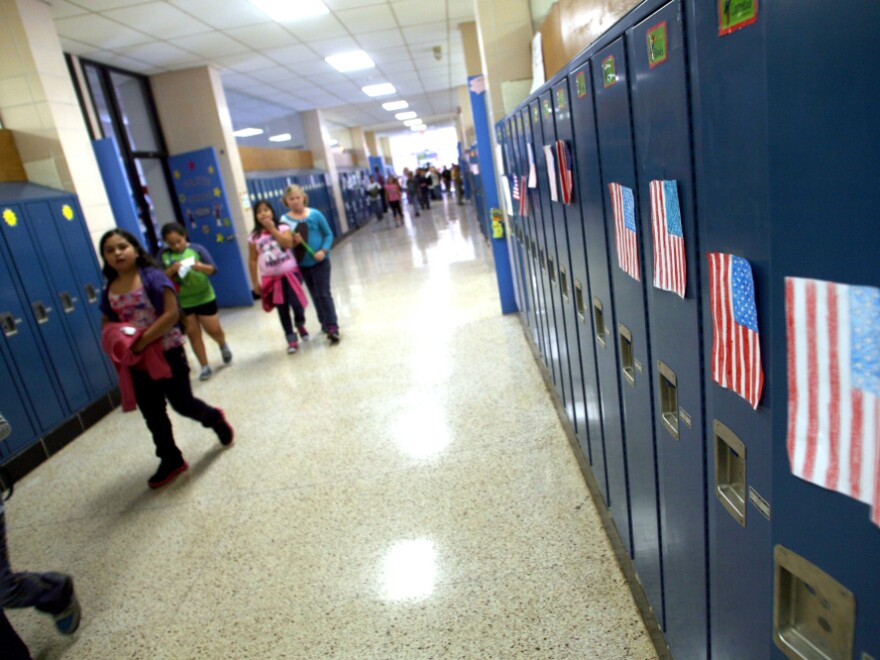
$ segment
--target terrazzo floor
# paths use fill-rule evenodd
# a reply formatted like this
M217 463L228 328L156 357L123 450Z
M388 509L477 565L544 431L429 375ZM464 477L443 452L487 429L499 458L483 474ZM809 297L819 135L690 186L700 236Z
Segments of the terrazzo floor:
M344 340L333 347L315 333L298 354L288 357L278 318L258 308L225 310L221 317L235 358L223 368L215 345L208 346L216 375L207 382L192 381L197 396L224 409L236 430L236 446L224 451L211 431L173 415L177 438L191 468L170 485L152 492L145 483L157 464L140 414L115 411L19 483L6 511L12 565L20 570L61 570L73 573L84 612L81 630L71 639L55 634L50 619L31 610L7 612L35 658L510 658L647 659L656 657L516 316L502 316L491 258L469 207L435 202L433 209L395 229L389 216L362 229L333 250L333 288ZM312 308L308 308L309 328L318 329Z

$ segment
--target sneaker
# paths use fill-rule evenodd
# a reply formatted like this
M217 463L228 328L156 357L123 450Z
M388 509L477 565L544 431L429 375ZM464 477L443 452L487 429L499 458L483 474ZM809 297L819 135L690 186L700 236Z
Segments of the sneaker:
M221 352L222 359L225 364L229 364L232 360L233 356L231 351L227 344L224 343L220 348Z
M327 332L328 338L334 345L340 341L340 337L338 327L334 326L329 326Z
M68 635L75 633L79 626L81 617L81 608L77 598L73 589L73 578L67 577L65 585L65 590L69 589L70 593L68 604L65 609L58 613L53 615L54 621L56 628L61 634Z
M294 354L299 351L298 350L298 342L294 341L290 341L288 345L287 352L289 354Z
M304 325L301 325L297 327L298 331L302 340L304 341L308 341L310 337L309 333Z
M149 478L148 482L149 488L159 488L171 482L174 478L188 469L188 464L181 458L179 463L170 463L163 460L156 473Z
M199 376L199 381L205 381L209 379L212 375L212 368L208 365L204 365L201 369Z
M217 410L220 415L220 420L215 424L213 428L217 434L221 444L225 447L233 446L234 440L234 431L230 424L226 420L224 411L218 408Z

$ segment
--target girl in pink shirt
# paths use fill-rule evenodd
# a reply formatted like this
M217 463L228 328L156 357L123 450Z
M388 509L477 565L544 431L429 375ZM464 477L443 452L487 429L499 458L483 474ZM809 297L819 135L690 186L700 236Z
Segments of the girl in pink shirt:
M404 226L404 221L401 206L401 189L396 177L390 176L384 186L389 207L393 214L393 218L395 222L395 226Z

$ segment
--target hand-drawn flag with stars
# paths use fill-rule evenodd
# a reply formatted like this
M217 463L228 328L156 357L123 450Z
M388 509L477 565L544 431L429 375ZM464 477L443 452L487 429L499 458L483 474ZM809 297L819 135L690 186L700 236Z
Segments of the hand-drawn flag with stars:
M754 282L750 263L741 257L722 253L709 253L710 296L713 327L712 372L714 381L723 387L731 390L745 398L755 410L760 400L763 384Z
M566 140L556 140L557 157L559 165L560 187L563 204L570 204L572 200L573 184L573 180L572 169L573 169L571 148Z
M874 524L880 525L880 332L880 289L808 279L789 277L785 281L789 405L787 447L792 474L819 486L842 493L872 506L871 517Z
M675 181L651 180L650 187L654 256L654 270L653 283L656 288L677 293L681 298L685 298L686 276L686 259L679 200Z
M614 214L616 246L619 267L636 280L640 280L640 275L637 232L635 222L635 209L633 193L631 189L616 183L608 184Z

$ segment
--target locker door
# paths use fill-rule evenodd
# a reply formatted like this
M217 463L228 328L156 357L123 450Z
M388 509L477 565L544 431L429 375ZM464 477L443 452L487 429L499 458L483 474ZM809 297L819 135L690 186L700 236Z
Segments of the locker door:
M43 267L55 294L53 303L64 316L93 401L109 392L116 384L115 371L106 358L100 346L100 312L98 308L102 282L98 277L97 264L92 246L81 230L82 217L73 198L48 202L31 202L26 207L28 218L27 226L34 242L43 258ZM87 278L83 282L81 274Z
M656 467L653 416L653 365L651 361L645 305L644 283L650 272L645 269L644 250L637 243L649 226L639 212L639 184L635 172L626 55L622 37L598 53L594 59L593 73L603 188L606 197L605 220L609 238L616 237L617 247L609 240L609 258L617 325L612 330L618 334L621 372L620 389L627 445L627 460L632 520L634 563L659 623L663 626L663 608L659 516L656 492ZM635 235L627 228L617 228L608 187L613 183L632 189L634 206L632 213ZM639 269L640 280L636 280L621 268L619 250L626 251L628 240L634 240L636 247L635 263Z
M538 193L538 189L531 189L527 187L526 192L528 200L528 211L533 242L533 257L535 282L539 298L539 318L543 343L543 355L544 361L554 383L557 377L554 367L555 341L555 329L552 325L553 317L552 303L548 291L546 272L546 257L543 239L544 233L543 221ZM536 148L532 126L532 117L533 110L531 106L523 112L523 130L526 158L530 146L534 154ZM537 101L534 101L534 112L537 113Z
M38 433L32 422L30 405L23 399L24 388L19 386L19 380L0 350L0 378L4 385L0 390L0 413L12 427L12 434L0 443L0 462L6 459L33 443ZM8 317L3 323L4 327L8 321Z
M534 344L543 357L544 350L543 331L540 319L540 308L541 304L535 267L534 250L535 241L532 220L529 209L526 215L519 215L523 252L523 258L525 269L526 285L528 289L531 306L529 310L528 321ZM528 175L528 168L523 125L523 113L529 113L527 109L515 112L513 125L514 149L518 165L517 174L521 177ZM527 190L523 190L521 194L527 194Z
M508 244L513 262L514 280L516 299L520 316L522 320L527 322L529 302L525 287L523 272L522 253L520 239L520 227L519 218L516 214L514 209L510 209L514 215L507 215L507 208L505 212L508 229L510 233ZM508 181L517 168L513 155L511 140L509 117L499 124L496 133L499 145L501 145L503 160L502 166Z
M28 309L28 314L42 340L43 347L60 384L64 399L70 412L78 411L90 402L87 388L76 359L73 345L64 322L64 312L50 285L25 224L28 220L23 206L11 205L7 207L18 220L13 224L6 222L0 223L0 229L8 249L7 259L16 269Z
M574 323L569 318L569 310L573 314L573 305L569 305L571 295L563 296L560 267L564 265L567 275L570 271L570 264L561 264L560 260L568 261L564 220L564 211L559 203L551 200L549 180L549 167L544 150L545 145L552 147L551 151L555 153L555 128L553 124L553 111L552 92L548 89L540 95L541 122L534 128L536 144L542 153L538 158L539 186L545 233L547 270L550 293L552 297L556 330L559 378L557 385L568 418L575 426L574 400L572 394L572 366L568 332L568 327ZM558 193L559 184L558 165L553 176Z
M647 290L651 351L655 367L653 387L655 394L654 428L657 441L658 486L661 517L666 636L675 657L690 658L705 656L708 646L706 510L705 444L703 440L701 338L699 299L699 275L702 264L697 247L697 228L693 200L694 193L682 5L675 0L627 31L628 57L633 74L632 99L642 233L640 247L644 250L646 270L644 281ZM678 195L686 263L685 300L676 293L658 288L654 283L658 260L667 253L655 254L650 187L651 180L674 180Z
M578 183L584 227L591 298L587 303L593 319L594 341L596 355L599 397L601 404L607 482L606 500L611 511L618 531L628 552L632 555L632 538L626 457L626 443L620 405L617 333L608 258L608 240L604 218L605 196L601 180L591 68L590 60L574 64L571 74L577 86L579 76L583 76L586 93L572 98L572 118L575 129L575 143Z
M52 429L65 419L64 404L56 392L54 379L44 358L46 354L37 338L29 305L20 295L18 288L15 284L5 251L0 242L0 279L5 285L0 287L0 323L2 342L8 362L7 366L14 374L13 382L20 382L23 396L33 413L32 422L35 433L21 442L28 442L41 433ZM8 382L4 389L20 389L9 386ZM13 209L4 206L3 211Z
M571 261L570 284L575 312L581 368L581 383L574 382L575 392L580 386L584 418L577 429L583 450L590 460L594 476L607 503L608 498L604 447L602 441L601 409L596 362L593 321L582 210L583 196L587 193L579 187L579 164L574 156L572 179L574 187L571 204L565 209L566 217L565 221ZM572 122L573 105L588 95L586 78L579 88L570 75L565 80L553 88L557 106L556 119L557 138L568 142L573 156L577 154L577 137L574 133ZM564 90L567 107L559 110L559 90Z

